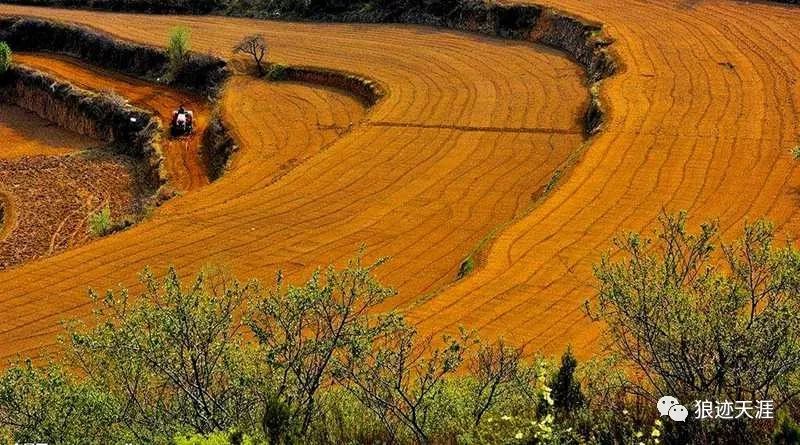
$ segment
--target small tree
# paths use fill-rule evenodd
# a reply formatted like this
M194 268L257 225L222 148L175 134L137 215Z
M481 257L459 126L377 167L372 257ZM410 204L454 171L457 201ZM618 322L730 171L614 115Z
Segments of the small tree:
M179 26L171 29L170 31L167 49L167 53L169 58L169 70L168 75L173 81L185 64L190 48L190 43L191 33L190 29L184 26Z
M257 353L242 338L243 324L239 321L245 301L258 296L255 283L241 284L219 273L202 273L185 290L175 270L170 268L162 282L146 270L142 277L144 292L136 298L130 298L127 291L109 292L102 296L92 292L96 318L89 329L80 322L69 323L65 347L68 364L79 370L89 384L102 389L116 400L120 407L119 422L141 442L161 442L171 437L179 429L191 428L194 432L205 434L239 425L254 428L258 423L256 413L261 404L262 383L269 377L269 373L258 367Z
M246 54L252 57L256 65L259 76L263 76L265 73L263 62L268 52L268 47L262 34L245 36L240 43L233 48L234 54Z
M6 42L0 42L0 74L5 73L9 69L12 62L12 50Z
M318 409L318 391L332 381L333 365L355 350L361 350L389 328L388 320L371 315L376 306L395 294L394 290L382 286L373 276L374 270L384 263L386 259L364 266L360 256L350 261L346 270L337 270L331 267L323 274L318 270L303 287L284 286L282 275L278 274L276 286L257 306L249 318L249 325L259 341L264 352L267 364L273 369L276 376L276 400L270 400L270 406L278 407L284 402L291 413L291 421L297 425L301 434L306 434ZM277 433L273 430L286 426L273 424L272 419L265 419L265 425L270 424L269 436Z
M554 401L554 407L564 412L571 412L583 406L586 401L582 393L580 384L575 377L575 373L577 366L577 361L571 351L571 349L567 349L561 359L561 365L551 384L552 391L551 395Z
M470 335L463 331L459 338L445 336L441 348L431 348L432 338L426 338L418 343L415 330L401 321L396 328L350 355L348 362L342 362L337 372L338 381L365 406L378 417L394 440L398 438L398 426L404 427L412 433L417 444L425 445L431 442L429 425L435 412L434 407L443 390L448 377L454 375L462 364L470 342Z
M476 426L480 423L484 415L490 410L497 400L502 398L505 394L513 389L513 384L519 380L522 363L522 349L508 347L502 339L493 344L481 347L469 363L469 368L475 380L472 397L475 405L472 410L473 419Z
M686 213L675 215L661 215L657 242L633 233L615 241L625 257L617 262L606 255L595 269L600 286L596 313L605 321L614 348L638 370L643 378L637 385L637 392L653 401L664 395L672 395L681 400L775 400L776 408L793 397L800 364L800 252L789 244L776 246L772 225L762 221L746 224L741 239L717 249L717 224L702 224L698 234L689 233L686 228ZM696 422L698 428L712 428L716 423ZM698 430L697 434L717 434Z

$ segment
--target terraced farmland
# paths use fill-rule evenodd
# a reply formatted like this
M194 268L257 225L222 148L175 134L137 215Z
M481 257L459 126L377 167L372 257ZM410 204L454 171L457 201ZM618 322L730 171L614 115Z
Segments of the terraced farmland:
M170 26L187 22L194 31L196 49L229 56L229 49L242 35L262 31L273 45L274 60L342 69L375 78L389 91L386 98L365 114L358 101L337 92L294 84L267 84L237 75L226 87L221 109L240 146L230 171L218 181L173 200L136 228L63 254L0 274L0 312L12 315L0 334L0 356L24 352L52 342L58 320L87 312L85 288L130 284L145 264L160 270L171 262L187 273L211 262L226 265L239 275L269 278L278 267L297 280L318 265L343 261L365 243L371 255L390 255L395 259L383 274L401 293L390 306L403 308L424 333L452 332L459 324L478 329L484 337L504 336L533 350L558 353L569 343L584 357L599 347L598 330L582 314L581 305L592 293L591 265L620 230L647 230L661 210L689 209L695 221L718 216L724 228L737 231L745 220L767 215L786 233L797 233L798 179L789 151L797 141L799 43L789 39L800 20L792 7L724 1L655 2L547 0L546 4L605 24L624 70L602 84L602 95L611 112L604 130L582 151L581 115L589 95L580 68L561 54L543 47L412 26L327 25L280 23L212 17L139 16L23 8L1 6L0 13L37 15L89 25L125 38L152 44L162 43ZM473 274L454 284L461 261L492 232L500 233ZM530 213L526 212L560 168L574 153L583 153L580 161Z
M39 117L14 106L0 105L0 140L5 141L0 149L0 159L14 159L24 156L47 155L60 155L74 152L93 147L97 143L90 139L64 130Z

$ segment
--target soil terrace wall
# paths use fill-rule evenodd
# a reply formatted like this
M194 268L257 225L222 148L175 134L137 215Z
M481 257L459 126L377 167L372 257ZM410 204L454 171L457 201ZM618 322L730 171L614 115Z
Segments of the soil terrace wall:
M140 160L145 164L147 181L155 190L166 182L166 175L162 165L163 159L158 142L158 136L161 128L158 118L151 113L132 106L117 98L90 92L77 88L66 82L34 70L13 65L7 72L0 77L0 100L16 105L60 126L86 136L98 139L108 143L116 150Z
M482 3L479 7L463 9L460 13L445 20L443 26L459 30L478 33L515 40L524 40L542 44L564 51L585 68L590 81L595 82L614 74L616 67L615 59L606 51L611 41L601 36L602 27L598 24L591 24L554 10L535 5L507 5L493 4L487 5Z
M6 192L0 190L0 241L1 241L8 237L15 223L15 218L13 205L10 198Z
M203 135L201 146L208 170L208 177L213 181L221 177L225 171L233 154L238 148L229 131L220 117L218 112L215 112L212 117Z
M374 106L385 94L384 89L377 83L369 79L353 74L341 71L314 67L298 66L290 66L283 68L281 80L304 82L336 89L342 90L355 96L360 100L368 107Z
M5 207L6 205L2 195L0 195L0 240L2 240L6 231L6 214Z
M616 59L607 51L611 41L602 36L602 27L542 6L534 5L508 5L464 0L451 14L441 17L418 11L400 15L365 15L361 13L348 13L307 17L287 17L350 22L395 22L432 25L516 40L524 40L543 44L563 51L584 67L591 85L613 74L617 68ZM106 35L75 26L42 20L15 17L0 20L0 40L7 40L15 50L46 50L60 52L76 56L101 66L149 78L160 78L166 71L167 56L161 49L123 42ZM176 84L205 92L216 91L227 75L226 62L207 56L193 55L183 71L176 78ZM374 94L357 83L344 83L334 75L327 76L316 70L306 70L297 66L288 76L294 76L294 80L307 81L347 89L363 99ZM598 93L593 89L590 104L584 116L587 136L599 131L605 118ZM38 0L35 4L56 4L47 0ZM130 3L130 7L136 10L136 4ZM105 4L97 4L102 10ZM29 3L23 0L14 3ZM188 9L184 12L198 12Z
M0 18L0 40L6 41L14 51L52 52L73 56L97 66L152 80L164 79L168 70L169 59L165 51L159 48L123 41L87 28L41 19L18 17ZM214 56L191 53L180 71L174 75L173 85L206 94L214 94L228 75L226 62Z

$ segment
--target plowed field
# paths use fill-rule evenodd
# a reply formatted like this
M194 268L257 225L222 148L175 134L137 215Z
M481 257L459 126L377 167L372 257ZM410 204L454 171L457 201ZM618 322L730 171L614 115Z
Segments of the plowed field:
M16 106L0 105L0 199L3 208L3 221L0 225L0 270L19 265L28 261L50 255L91 241L86 225L88 216L107 204L115 217L134 215L141 211L141 193L137 170L131 158L103 153L102 143L62 129Z
M19 63L70 81L75 86L97 92L108 92L118 94L137 106L156 112L161 119L165 132L162 143L170 185L181 191L190 191L208 184L208 172L202 159L199 147L200 136L208 125L209 113L208 107L203 99L165 87L155 85L127 76L80 64L69 58L52 55L16 54L14 60ZM189 137L177 138L170 138L166 131L169 125L172 114L182 104L195 114L195 134Z
M72 247L83 245L92 240L88 228L90 215L108 206L113 218L119 220L126 217L133 218L142 211L142 190L135 161L127 156L113 155L97 150L68 156L32 156L9 160L0 159L0 199L4 200L9 208L8 229L0 227L0 270L19 265L31 260L51 255Z
M262 31L272 45L272 58L291 63L318 65L361 73L381 81L390 93L354 130L336 141L337 129L361 117L352 100L332 92L297 86L291 91L272 91L277 87L236 77L226 90L222 109L241 146L231 171L219 181L168 204L145 223L130 231L0 275L0 313L11 314L0 333L0 356L23 352L51 343L60 318L87 313L85 288L130 284L144 264L160 269L171 262L187 273L207 263L223 263L241 276L270 277L277 267L300 279L316 265L343 261L364 241L372 255L391 255L395 259L382 275L402 293L391 305L407 309L424 334L452 331L460 324L479 329L483 337L502 335L533 350L558 353L569 343L584 357L598 347L598 329L582 316L580 306L592 293L591 266L620 229L648 230L662 208L690 210L695 221L715 216L731 234L748 218L769 216L783 232L797 233L798 176L788 151L796 143L800 44L792 36L800 21L796 8L721 0L694 2L599 0L546 0L547 4L604 23L625 69L602 86L611 119L571 174L529 215L525 210L553 173L582 142L578 120L588 96L577 66L553 51L540 47L418 27L294 24L210 17L162 17L3 7L0 13L24 13L83 23L138 42L162 43L170 27L183 22L193 27L195 48L228 56L228 49L243 35ZM452 286L460 261L490 232L519 216L489 249L484 267Z
M12 159L24 156L41 155L61 155L82 150L96 146L97 142L90 139L65 130L35 115L15 106L0 104L0 159Z

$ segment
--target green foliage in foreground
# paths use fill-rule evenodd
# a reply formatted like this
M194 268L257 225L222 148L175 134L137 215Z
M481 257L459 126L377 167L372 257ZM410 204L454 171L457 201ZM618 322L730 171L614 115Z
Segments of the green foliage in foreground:
M254 445L258 443L251 438L239 432L218 432L208 435L203 435L197 434L186 436L176 436L173 440L175 445Z
M665 393L683 400L774 400L777 407L797 403L797 379L800 368L800 252L789 243L778 245L772 225L762 220L746 224L741 237L730 243L720 243L716 223L701 224L699 233L690 233L686 227L687 214L661 216L661 229L655 241L634 233L617 239L616 244L626 259L616 262L606 255L595 270L600 286L596 312L606 323L613 348L642 374L645 384L637 384L637 392L653 403ZM720 436L758 434L759 422L704 421L689 423L674 433L705 444Z
M760 221L746 226L741 238L729 244L718 243L716 224L704 224L697 235L686 231L686 215L662 216L662 227L654 241L633 233L617 240L622 255L604 257L596 268L600 294L590 312L605 321L614 355L603 362L579 363L568 350L557 369L541 358L524 359L521 351L500 341L486 345L466 331L441 338L421 338L397 313L379 314L375 309L396 293L376 280L373 273L385 260L365 264L359 256L345 268L320 270L301 286L288 285L280 274L270 287L254 281L242 283L219 271L205 270L187 284L172 268L160 279L147 270L142 276L142 291L133 297L125 290L91 295L95 317L90 323L69 322L62 340L61 364L14 363L0 378L0 435L14 441L59 444L129 443L220 444L370 444L374 443L467 444L794 443L800 431L796 423L800 312L800 253L789 245L777 245L771 225ZM663 394L674 394L682 400L772 398L782 407L777 421L708 421L679 424L657 420L654 401Z
M0 74L5 73L10 68L12 61L12 50L6 42L2 41L0 44Z

